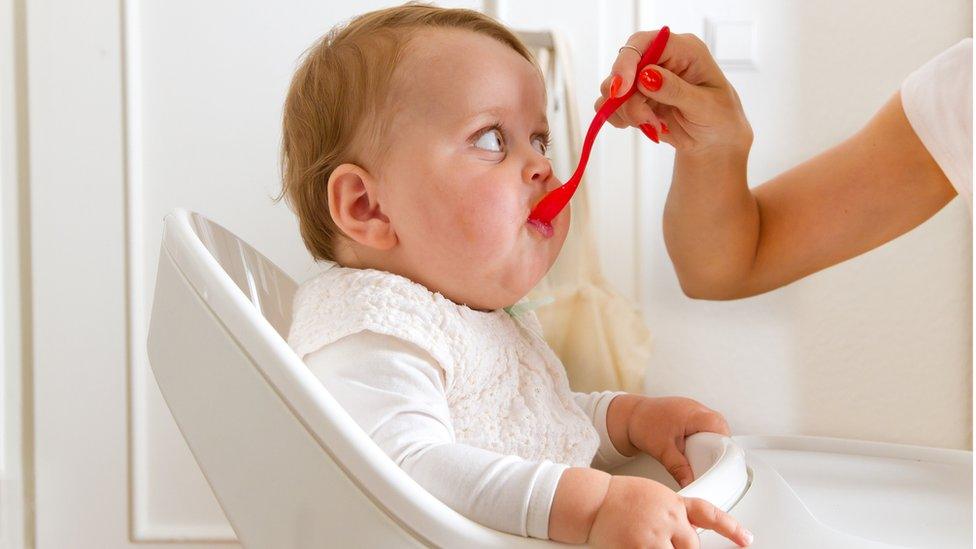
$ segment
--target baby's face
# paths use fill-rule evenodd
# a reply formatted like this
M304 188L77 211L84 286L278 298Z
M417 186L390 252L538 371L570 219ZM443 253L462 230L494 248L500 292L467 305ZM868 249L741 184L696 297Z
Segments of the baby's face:
M541 279L554 262L565 239L569 224L569 207L553 220L554 235L548 236L526 222L533 206L548 192L561 184L554 176L545 153L548 129L544 85L536 68L508 46L492 38L471 31L438 29L419 32L407 47L392 86L394 112L388 135L388 154L380 160L379 186L380 200L397 236L393 263L401 273L456 302L481 310L502 308L518 301Z

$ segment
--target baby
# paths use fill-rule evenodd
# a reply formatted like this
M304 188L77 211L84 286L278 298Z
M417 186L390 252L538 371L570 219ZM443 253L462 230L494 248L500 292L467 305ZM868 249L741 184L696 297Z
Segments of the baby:
M561 363L542 338L535 314L506 312L535 286L555 261L569 229L569 208L554 219L551 235L526 222L531 208L544 194L561 184L552 172L547 153L546 92L539 68L516 35L480 12L412 4L365 14L334 30L308 51L292 82L283 111L283 194L297 214L303 240L314 257L328 264L326 271L303 284L296 295L289 343L371 438L419 484L458 512L489 527L524 536L600 546L698 547L695 526L711 528L744 547L753 537L732 518L702 500L682 498L666 486L648 479L610 475L604 471L643 451L660 460L683 487L693 479L682 452L684 437L698 431L729 432L722 416L691 400L608 392L572 393Z

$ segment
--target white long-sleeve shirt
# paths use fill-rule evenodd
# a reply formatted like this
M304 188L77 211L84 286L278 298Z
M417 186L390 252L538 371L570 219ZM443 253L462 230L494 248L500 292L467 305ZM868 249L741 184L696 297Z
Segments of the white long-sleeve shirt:
M547 460L529 461L514 455L506 455L457 442L448 405L443 370L427 352L402 339L369 331L362 331L342 338L305 356L305 362L326 388L380 447L406 472L433 495L458 512L489 527L525 536L547 539L550 508L561 474L569 466ZM575 401L591 420L601 439L592 467L608 469L629 459L618 452L610 440L606 424L606 415L610 402L618 392L574 393Z

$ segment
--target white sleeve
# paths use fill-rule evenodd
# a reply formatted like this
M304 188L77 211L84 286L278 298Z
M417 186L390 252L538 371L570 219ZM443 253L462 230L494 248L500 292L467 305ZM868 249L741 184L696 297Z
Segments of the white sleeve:
M615 397L627 393L610 391L582 393L574 393L574 397L578 406L587 414L600 436L600 444L591 466L604 471L608 471L633 459L620 453L613 444L610 438L607 426L607 412L610 404Z
M972 125L972 87L973 77L972 38L968 38L943 52L909 75L901 85L901 96L904 112L916 134L960 195L972 209L972 162L973 158Z
M456 442L444 388L443 371L429 355L411 343L389 336L366 331L348 336L305 356L305 363L335 399L342 405L383 451L424 488L451 508L473 520L492 528L519 535L547 539L549 514L558 481L567 466L549 461L534 462Z

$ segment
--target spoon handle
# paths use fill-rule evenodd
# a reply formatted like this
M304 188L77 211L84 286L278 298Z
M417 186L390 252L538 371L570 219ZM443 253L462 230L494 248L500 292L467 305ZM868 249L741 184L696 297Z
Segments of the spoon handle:
M600 129L610 116L625 102L637 92L637 78L635 78L627 92L617 97L612 97L605 101L592 120L585 136L578 166L569 180L559 187L546 194L535 207L529 215L530 220L548 225L556 215L560 213L572 197L581 181L583 172L587 164L593 144ZM670 35L670 28L664 25L646 50L638 63L637 73L648 65L657 63L663 53Z

